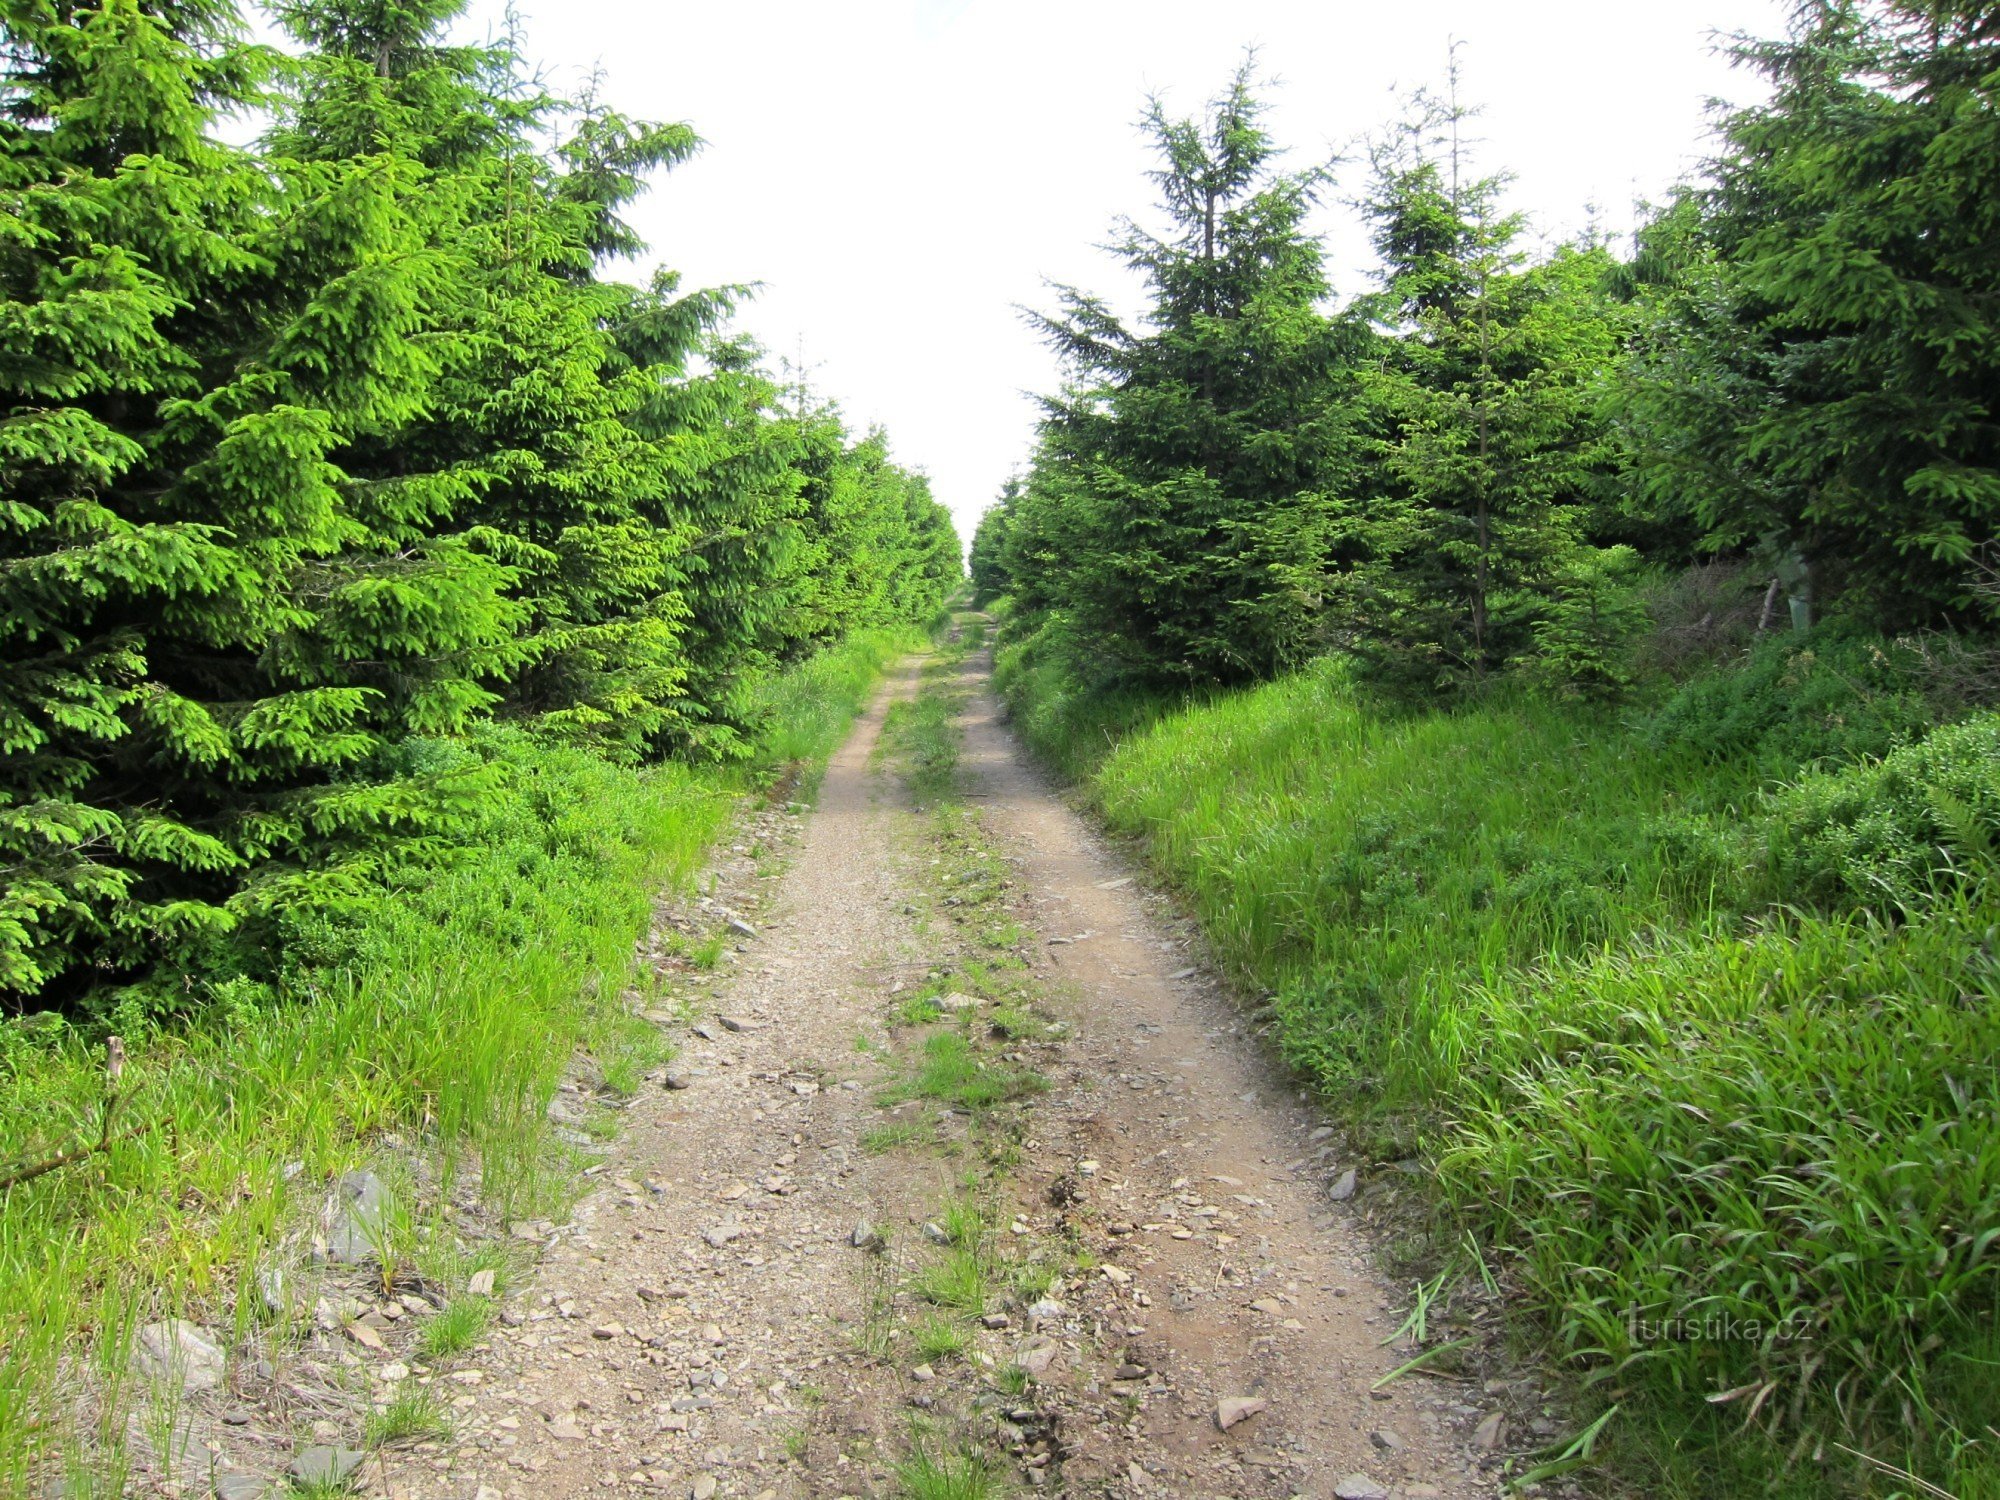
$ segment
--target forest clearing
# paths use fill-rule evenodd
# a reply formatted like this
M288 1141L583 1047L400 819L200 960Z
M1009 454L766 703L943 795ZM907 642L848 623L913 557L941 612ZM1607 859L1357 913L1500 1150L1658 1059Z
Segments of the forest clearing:
M768 287L691 284L646 243L644 195L704 149L694 126L623 114L602 74L563 87L512 10L479 42L466 1L0 0L0 1497L729 1497L1469 1500L1520 1496L2000 1500L2000 12L1969 0L1799 0L1777 34L1717 42L1755 97L1712 107L1704 157L1622 234L1537 221L1476 124L1466 48L1354 142L1316 157L1277 138L1280 56L1211 58L1206 103L1134 98L1149 177L1105 209L1104 287L1054 281L1012 318L1051 361L1010 473L978 514L806 358L771 355L746 319ZM925 378L976 393L974 343ZM972 2L918 18L939 35L996 13ZM836 263L859 231L799 215ZM937 258L883 229L881 257Z

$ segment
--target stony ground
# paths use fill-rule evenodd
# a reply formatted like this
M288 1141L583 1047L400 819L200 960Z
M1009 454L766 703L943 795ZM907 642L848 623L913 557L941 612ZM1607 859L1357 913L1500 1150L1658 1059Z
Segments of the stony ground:
M1363 1216L1375 1188L1355 1175L1206 966L1197 940L1027 763L987 689L983 655L904 668L831 764L811 806L751 812L700 904L662 912L654 955L678 1004L659 1013L681 1049L626 1108L570 1221L519 1223L470 1291L489 1294L500 1315L457 1355L423 1360L409 1330L434 1315L438 1298L352 1300L319 1334L378 1421L398 1400L451 1422L360 1455L332 1403L317 1435L353 1487L412 1500L522 1500L602 1494L963 1500L1018 1491L1067 1496L1468 1497L1497 1494L1501 1450L1549 1429L1534 1389L1423 1370L1382 1383L1411 1353L1398 1337L1411 1287L1384 1279ZM951 795L914 798L889 735L920 689L955 703L962 745ZM255 1407L201 1430L217 1490L245 1496L289 1455L257 1449ZM689 963L687 933L727 940L712 970ZM587 1089L562 1107L588 1119Z

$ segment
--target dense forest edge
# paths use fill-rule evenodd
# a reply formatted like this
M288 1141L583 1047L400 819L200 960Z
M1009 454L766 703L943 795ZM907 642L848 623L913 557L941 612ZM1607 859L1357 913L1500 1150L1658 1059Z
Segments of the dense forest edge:
M1474 159L1457 69L1345 165L1287 168L1266 129L1254 65L1193 119L1152 107L1158 212L1113 231L1150 298L1136 323L1098 295L1066 287L1032 320L1068 363L1069 383L1046 399L1038 454L983 519L972 552L976 595L1000 622L997 673L1019 729L1182 894L1293 1062L1364 1153L1355 1202L1394 1231L1430 1371L1482 1379L1527 1353L1571 1374L1576 1416L1515 1481L1553 1484L1587 1466L1643 1495L2000 1495L2000 970L2000 731L1994 524L2000 513L2000 19L1984 5L1831 0L1802 6L1787 37L1734 44L1770 95L1726 117L1706 176L1650 211L1629 246L1594 233L1539 246ZM1338 191L1355 194L1379 258L1374 287L1335 309L1307 212Z
M450 42L456 0L387 7L312 0L275 7L284 45L254 45L233 3L8 5L0 51L0 1111L0 1493L117 1494L136 1385L125 1356L140 1325L187 1311L243 1329L292 1314L275 1254L342 1171L386 1150L422 1180L406 1211L445 1215L466 1187L501 1222L535 1221L567 1200L578 1177L546 1109L567 1069L616 1098L660 1059L638 947L660 893L684 895L740 797L801 795L890 660L919 644L963 576L959 538L925 481L729 326L745 288L685 289L670 271L634 286L615 271L645 248L619 214L650 178L698 149L694 132L547 90L512 34L484 47ZM406 1224L396 1237L449 1259L458 1237ZM414 1271L458 1283L479 1268L439 1263ZM682 956L713 964L720 934Z

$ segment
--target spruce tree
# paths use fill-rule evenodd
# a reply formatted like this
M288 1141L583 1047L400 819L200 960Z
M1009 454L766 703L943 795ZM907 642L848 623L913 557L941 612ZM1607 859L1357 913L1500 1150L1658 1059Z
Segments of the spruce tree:
M1662 354L1662 363L1709 362L1747 386L1733 422L1718 423L1689 398L1664 409L1700 432L1722 428L1721 461L1750 477L1709 494L1692 485L1689 501L1719 547L1760 542L1768 554L1810 568L1829 597L1851 592L1873 617L1898 625L1991 616L1977 566L2000 526L2000 426L1994 422L2000 351L1994 308L2000 296L2000 24L1990 6L1958 0L1815 0L1782 41L1740 44L1737 56L1773 81L1771 101L1732 116L1703 227L1717 267L1693 283L1679 310L1685 338ZM1748 371L1728 347L1752 351Z
M419 832L468 788L386 783L361 771L380 744L386 692L347 669L404 655L414 627L393 577L346 595L335 585L344 555L368 538L332 455L355 434L399 422L422 397L429 359L412 337L436 269L411 244L395 201L405 182L393 162L339 175L292 177L214 139L218 112L255 105L272 58L242 44L233 10L218 5L106 5L58 10L24 5L8 16L4 297L5 505L0 511L0 633L4 902L0 902L0 988L51 999L160 970L149 993L179 1001L197 973L226 972L223 936L272 902L340 898L380 858L383 831ZM508 632L489 592L452 632L456 644L492 642Z
M1453 101L1420 98L1401 128L1372 149L1374 181L1366 205L1382 267L1382 291L1362 305L1382 333L1382 354L1362 382L1375 462L1346 538L1359 557L1342 581L1343 619L1351 646L1379 671L1404 681L1439 686L1472 685L1513 664L1530 665L1567 684L1610 686L1619 678L1618 649L1634 620L1630 609L1609 607L1631 554L1595 548L1589 529L1594 476L1605 460L1605 436L1597 410L1599 377L1618 349L1619 331L1605 287L1612 263L1600 246L1570 246L1533 266L1520 248L1523 222L1499 208L1503 179L1471 176L1464 168L1454 72Z
M1235 681L1270 675L1303 658L1319 641L1323 571L1343 477L1346 413L1333 399L1353 341L1319 310L1327 291L1320 246L1304 222L1327 177L1319 168L1280 173L1247 63L1202 119L1171 119L1155 99L1144 120L1161 164L1154 175L1168 229L1158 236L1127 220L1116 248L1146 282L1151 303L1145 325L1128 328L1102 299L1060 287L1060 311L1035 320L1073 372L1075 385L1047 403L1038 485L1040 505L1066 511L1058 590L1083 637L1139 674L1180 682Z
M1011 578L1007 549L1017 504L1024 485L1017 475L1007 480L994 504L983 514L977 526L970 546L969 569L975 602L984 603L1010 592Z

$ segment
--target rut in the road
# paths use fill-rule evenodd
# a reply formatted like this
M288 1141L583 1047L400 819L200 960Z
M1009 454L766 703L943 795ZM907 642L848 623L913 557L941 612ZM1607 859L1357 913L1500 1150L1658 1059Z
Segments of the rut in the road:
M767 812L749 835L784 842L785 870L767 899L754 900L755 866L739 857L725 897L758 928L698 1003L672 1088L642 1098L569 1231L557 1236L487 1347L449 1381L463 1420L456 1441L397 1463L389 1487L407 1497L552 1497L607 1493L789 1497L902 1494L986 1468L995 1484L1063 1495L1462 1497L1488 1493L1468 1437L1483 1414L1475 1388L1408 1378L1371 1390L1399 1361L1382 1343L1397 1323L1359 1232L1324 1192L1329 1167L1307 1110L1289 1097L1185 936L1021 757L986 690L983 658L960 665L963 802L946 817L914 808L897 776L874 757L887 703L918 690L906 667L830 766L808 819ZM968 1113L911 1082L949 1032L953 1057L985 1078L1044 1078L1040 1097ZM1012 872L979 902L943 882L965 868ZM963 1270L970 1291L936 1285Z

